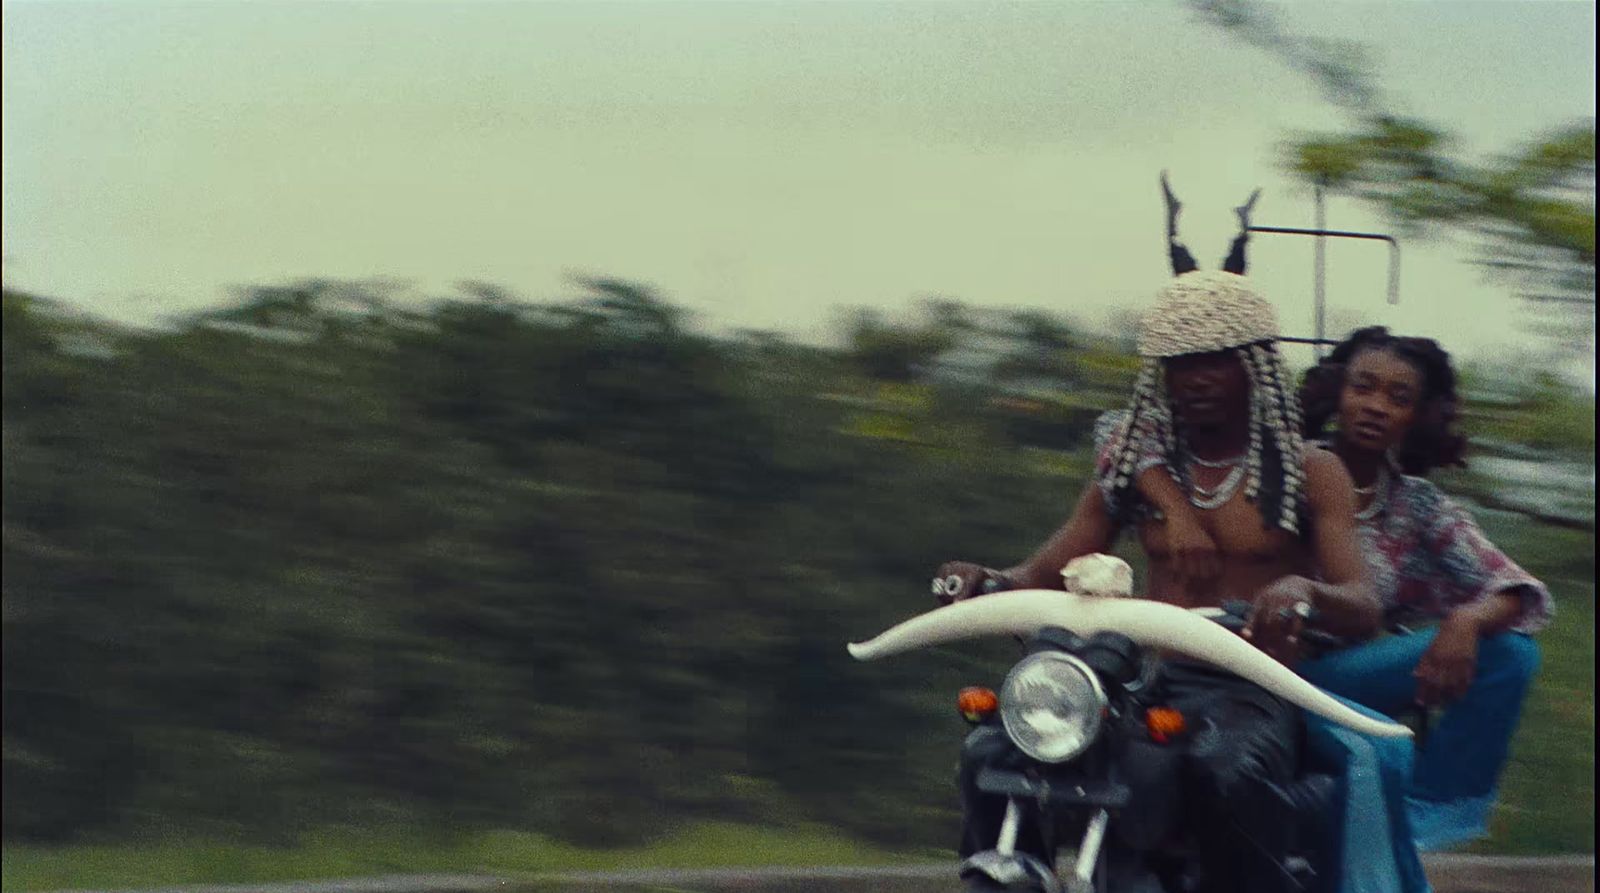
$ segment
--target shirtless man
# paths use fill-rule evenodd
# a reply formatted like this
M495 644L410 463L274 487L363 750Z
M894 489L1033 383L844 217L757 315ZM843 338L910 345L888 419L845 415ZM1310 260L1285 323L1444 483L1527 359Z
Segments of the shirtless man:
M1313 612L1321 629L1358 640L1377 633L1381 615L1358 550L1351 481L1336 456L1303 446L1288 377L1272 345L1278 334L1273 308L1236 274L1195 272L1180 276L1166 287L1140 327L1139 352L1146 359L1131 407L1116 437L1109 464L1081 496L1071 517L1030 559L1003 571L961 561L943 564L938 575L961 580L946 601L1010 588L1062 588L1061 568L1078 555L1110 551L1123 526L1133 525L1148 557L1147 597L1187 607L1216 606L1229 599L1251 599L1256 607L1246 635L1267 654L1291 665L1297 656L1299 631ZM1168 661L1163 686L1168 703L1209 720L1189 745L1186 798L1202 844L1209 890L1272 891L1284 881L1276 867L1294 819L1286 790L1297 766L1298 715L1292 707L1240 678L1200 665ZM1140 501L1135 483L1140 455L1162 454L1198 512L1176 523L1197 522L1217 545L1222 565L1213 576L1185 575L1175 560L1167 518ZM963 749L963 856L993 846L1004 802L976 790L976 771L1004 745L980 727ZM1019 838L1019 849L1039 840L1036 830Z

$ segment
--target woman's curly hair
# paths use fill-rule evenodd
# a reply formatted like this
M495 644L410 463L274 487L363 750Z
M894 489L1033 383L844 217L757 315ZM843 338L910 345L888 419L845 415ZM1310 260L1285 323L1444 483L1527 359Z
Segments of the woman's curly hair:
M1337 418L1347 365L1360 352L1370 350L1386 351L1411 363L1423 376L1423 389L1411 427L1399 448L1397 458L1404 474L1426 476L1431 469L1443 467L1465 467L1466 438L1454 430L1458 414L1457 380L1447 352L1431 339L1391 335L1384 326L1372 326L1355 331L1305 375L1299 394L1304 414L1304 432L1307 439L1321 438L1328 422Z

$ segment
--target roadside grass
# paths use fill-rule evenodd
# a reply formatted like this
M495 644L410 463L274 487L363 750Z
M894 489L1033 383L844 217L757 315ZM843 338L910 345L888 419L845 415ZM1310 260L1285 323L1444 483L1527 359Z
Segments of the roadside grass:
M1469 852L1504 854L1590 853L1594 851L1595 669L1595 621L1594 534L1530 523L1493 513L1479 513L1480 523L1493 541L1551 588L1557 605L1554 623L1539 635L1543 661L1529 696L1501 785L1501 799L1491 820L1491 837L1470 847Z
M641 868L696 868L753 866L894 865L937 858L935 852L892 853L819 827L762 828L711 823L694 826L647 847L594 851L557 843L538 835L503 830L464 836L343 832L308 835L293 847L210 844L179 844L48 847L7 845L0 856L0 885L7 891L130 889L193 884L243 884L407 874L486 874L517 878L552 872L608 871Z

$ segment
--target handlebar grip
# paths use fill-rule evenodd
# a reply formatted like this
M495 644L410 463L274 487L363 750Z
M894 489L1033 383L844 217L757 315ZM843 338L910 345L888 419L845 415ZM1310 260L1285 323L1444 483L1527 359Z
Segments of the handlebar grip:
M1316 648L1326 650L1337 650L1349 647L1352 643L1345 638L1318 629L1306 628L1299 633L1301 640Z
M1336 650L1350 647L1352 643L1346 638L1315 628L1321 617L1320 611L1313 607L1306 617L1300 635L1301 640L1314 648L1325 650ZM1239 600L1230 600L1222 603L1221 607L1227 614L1218 620L1225 627L1233 631L1237 631L1247 626L1254 607L1250 602Z
M1351 647L1354 643L1348 638L1317 628L1322 618L1320 610L1313 607L1305 618L1300 634L1301 640L1315 648L1325 650L1337 650Z

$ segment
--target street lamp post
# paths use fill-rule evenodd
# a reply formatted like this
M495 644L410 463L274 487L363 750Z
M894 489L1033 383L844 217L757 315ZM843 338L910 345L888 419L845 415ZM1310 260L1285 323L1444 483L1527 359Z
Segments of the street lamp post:
M1332 230L1326 229L1325 210L1325 179L1319 179L1314 191L1315 227L1311 229L1286 227L1256 226L1247 227L1248 232L1261 233L1310 236L1315 238L1314 271L1314 338L1284 338L1278 339L1287 342L1312 344L1318 361L1322 358L1324 347L1338 342L1326 338L1325 265L1325 244L1327 238L1343 238L1386 242L1389 246L1389 266L1387 303L1397 306L1399 299L1400 250L1398 241L1389 234Z

